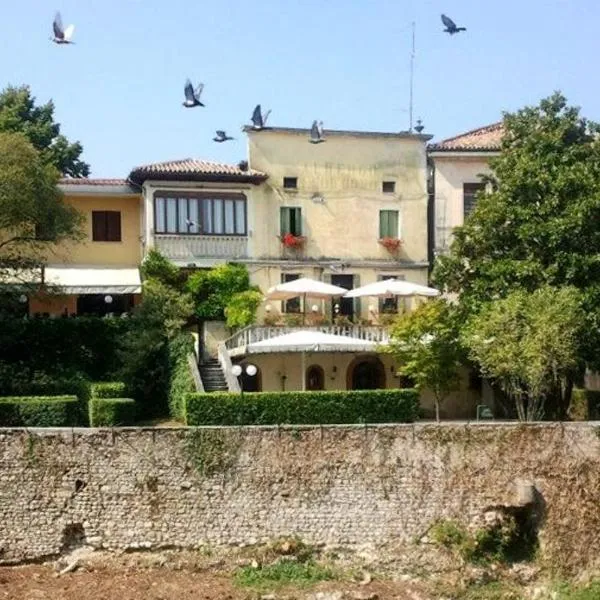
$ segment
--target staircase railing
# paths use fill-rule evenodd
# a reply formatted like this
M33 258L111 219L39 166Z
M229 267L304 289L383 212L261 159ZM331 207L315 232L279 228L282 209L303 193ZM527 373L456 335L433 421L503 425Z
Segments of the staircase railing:
M197 392L205 393L205 390L200 373L198 368L197 359L195 353L190 353L187 358L188 364L193 381Z
M223 342L218 345L217 357L225 378L229 392L240 392L241 390L238 378L232 373L232 362L226 346Z

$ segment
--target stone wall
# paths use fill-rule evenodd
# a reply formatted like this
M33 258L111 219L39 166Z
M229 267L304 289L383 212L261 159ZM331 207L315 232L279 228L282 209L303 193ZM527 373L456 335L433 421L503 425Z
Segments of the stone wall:
M542 556L551 560L558 557L565 566L590 564L600 541L600 440L594 423L530 425L470 424L280 428L65 430L0 430L0 561L7 563L49 557L81 544L110 549L193 548L203 545L250 544L293 533L307 541L334 544L412 547L438 518L454 518L470 523L492 506L516 504L515 482L520 478L534 482L540 496Z

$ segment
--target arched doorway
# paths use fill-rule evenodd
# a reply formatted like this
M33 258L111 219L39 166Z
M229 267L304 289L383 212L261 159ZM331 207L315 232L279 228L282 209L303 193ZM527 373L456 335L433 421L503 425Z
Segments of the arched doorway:
M258 392L262 390L262 386L261 371L257 366L257 371L255 375L251 376L246 373L246 366L248 365L242 363L242 373L240 376L240 381L242 388L244 392Z
M355 390L362 389L386 389L385 367L377 356L356 357L349 366L347 372L347 389Z
M322 367L318 365L311 365L307 370L305 375L306 379L306 390L313 391L324 390L324 371Z

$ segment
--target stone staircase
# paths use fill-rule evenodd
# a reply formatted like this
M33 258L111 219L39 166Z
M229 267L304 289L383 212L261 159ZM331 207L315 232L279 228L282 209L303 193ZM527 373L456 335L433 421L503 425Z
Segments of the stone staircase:
M201 378L205 392L227 392L228 390L227 383L220 364L217 358L212 358L203 361L200 365L199 368Z

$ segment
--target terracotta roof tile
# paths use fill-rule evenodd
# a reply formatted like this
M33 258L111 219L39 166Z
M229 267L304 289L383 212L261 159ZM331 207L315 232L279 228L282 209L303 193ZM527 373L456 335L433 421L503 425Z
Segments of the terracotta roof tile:
M429 145L429 151L468 151L472 152L483 151L499 151L501 148L501 142L504 131L503 123L499 122L487 126L472 130L454 137Z
M242 170L240 166L196 159L189 158L180 160L156 163L135 167L128 177L137 184L149 179L172 181L212 181L235 182L247 182L258 183L267 178L266 174L252 169Z
M124 179L108 178L63 178L59 180L59 184L66 185L76 185L99 186L121 186L128 185L128 181Z

